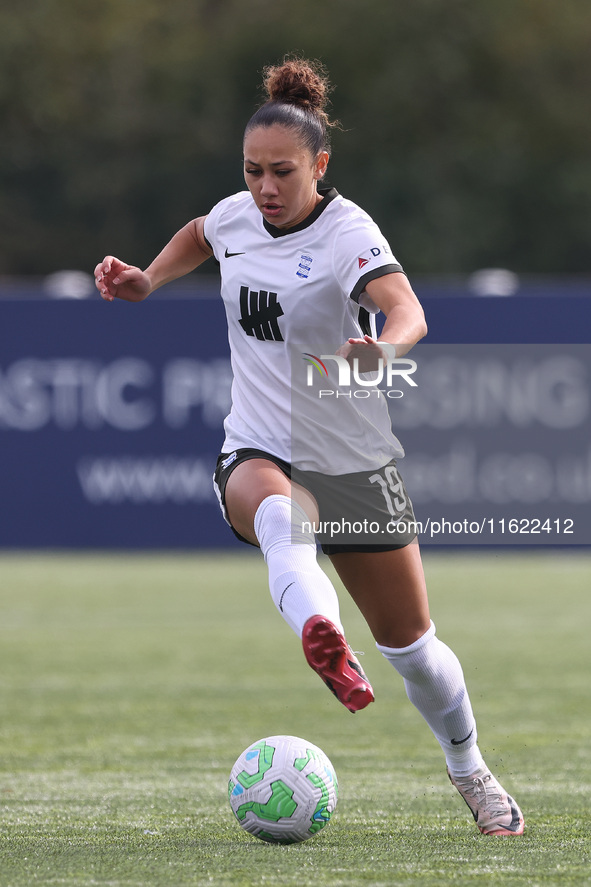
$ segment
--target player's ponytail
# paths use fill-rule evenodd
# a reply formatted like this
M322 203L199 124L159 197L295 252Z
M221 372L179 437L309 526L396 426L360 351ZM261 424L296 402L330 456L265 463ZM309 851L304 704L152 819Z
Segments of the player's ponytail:
M326 111L330 86L326 72L320 63L297 58L286 58L281 65L267 67L264 72L264 87L268 100L255 112L246 126L245 135L259 126L268 127L278 124L296 130L314 158L322 151L330 152L329 128L337 124L331 122Z

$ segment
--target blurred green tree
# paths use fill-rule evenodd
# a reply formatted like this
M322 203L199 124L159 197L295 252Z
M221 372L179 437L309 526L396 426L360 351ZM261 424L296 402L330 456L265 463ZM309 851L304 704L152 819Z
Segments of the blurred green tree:
M243 126L257 103L262 68L292 50L324 61L336 86L332 108L344 128L335 134L329 181L373 214L407 269L422 272L464 272L491 265L532 272L586 272L591 236L590 91L591 6L587 0L418 0L388 3L384 0L301 0L296 4L272 0L170 0L165 4L151 0L31 0L15 6L4 0L0 12L0 274L44 273L66 267L90 268L107 251L144 265L176 229L230 192L242 188L241 145Z

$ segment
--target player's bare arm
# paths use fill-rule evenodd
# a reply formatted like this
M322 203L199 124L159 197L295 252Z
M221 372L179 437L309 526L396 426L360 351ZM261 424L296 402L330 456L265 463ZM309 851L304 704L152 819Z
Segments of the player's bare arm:
M407 278L404 274L398 272L385 275L369 282L366 287L366 291L376 306L382 311L386 318L381 334L377 340L367 335L362 338L351 338L337 352L349 360L358 358L361 371L376 371L378 358L386 359L392 355L382 350L381 345L394 345L398 357L403 356L428 332L423 310Z
M111 301L117 298L133 302L142 301L152 292L163 285L189 273L211 256L212 252L205 239L203 228L205 216L193 220L178 231L145 271L137 267L125 263L113 256L107 256L96 266L94 274L96 286L104 300Z

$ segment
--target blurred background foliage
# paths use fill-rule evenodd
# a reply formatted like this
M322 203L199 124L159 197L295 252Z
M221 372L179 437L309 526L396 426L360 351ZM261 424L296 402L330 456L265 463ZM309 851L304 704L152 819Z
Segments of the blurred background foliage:
M63 267L89 269L108 251L144 266L178 227L242 186L241 143L244 124L260 100L261 69L292 51L323 60L335 85L332 112L344 127L334 135L329 182L374 215L406 269L423 273L469 272L479 267L502 266L524 272L588 272L591 234L591 3L586 0L302 0L98 0L0 0L0 274L44 274Z

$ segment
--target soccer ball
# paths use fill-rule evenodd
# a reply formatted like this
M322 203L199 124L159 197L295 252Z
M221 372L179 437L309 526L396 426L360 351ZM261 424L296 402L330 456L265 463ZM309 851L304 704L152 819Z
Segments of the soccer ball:
M330 761L321 749L306 740L292 736L280 735L262 739L248 747L238 758L231 771L228 789L230 805L241 827L253 835L268 843L289 844L307 840L327 825L336 807L338 796L337 776Z

